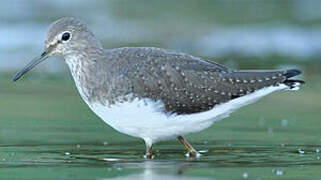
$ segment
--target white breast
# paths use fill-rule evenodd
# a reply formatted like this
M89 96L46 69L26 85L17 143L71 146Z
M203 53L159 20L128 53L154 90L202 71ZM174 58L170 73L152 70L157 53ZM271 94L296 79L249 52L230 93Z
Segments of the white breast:
M282 85L268 87L255 92L216 106L211 110L204 112L185 115L169 114L163 113L164 105L161 101L155 102L149 99L139 99L137 98L130 102L117 103L110 106L103 105L99 103L87 103L94 112L105 122L120 132L133 136L143 138L148 145L159 141L177 137L177 136L197 132L209 127L214 122L227 117L230 113L243 106L254 102L264 96L276 91L288 89L287 85L281 84Z

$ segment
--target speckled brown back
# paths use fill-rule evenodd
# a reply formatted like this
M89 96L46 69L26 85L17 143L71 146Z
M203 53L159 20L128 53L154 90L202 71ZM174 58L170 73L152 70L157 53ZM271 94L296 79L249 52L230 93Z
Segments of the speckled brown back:
M165 103L167 112L171 112L181 114L187 114L205 111L211 109L216 105L252 92L256 90L283 82L286 78L286 71L233 71L223 66L188 55L172 51L155 48L123 48L111 50L109 57L115 56L105 63L112 64L111 74L106 72L106 78L108 77L104 84L108 89L110 102L114 102L112 99L128 94L134 94L134 97L145 98L150 98L156 101L161 100Z

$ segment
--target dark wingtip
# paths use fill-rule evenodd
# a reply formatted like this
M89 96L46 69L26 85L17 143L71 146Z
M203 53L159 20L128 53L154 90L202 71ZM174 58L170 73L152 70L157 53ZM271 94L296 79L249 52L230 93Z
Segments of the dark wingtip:
M287 70L285 76L287 77L285 78L290 78L301 74L303 72L301 70L295 69L289 69L291 70Z
M298 90L301 85L305 84L306 83L302 80L291 80L289 79L285 81L284 84L288 86L291 90Z
M296 82L301 84L305 84L305 81L301 80L294 79L292 80L293 79L289 79L284 82L285 84L290 83L291 84L296 83Z

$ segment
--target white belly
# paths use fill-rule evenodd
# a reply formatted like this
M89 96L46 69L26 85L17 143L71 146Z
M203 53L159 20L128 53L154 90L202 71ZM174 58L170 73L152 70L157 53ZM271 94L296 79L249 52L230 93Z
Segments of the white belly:
M230 113L243 106L254 102L266 95L276 91L283 90L289 88L285 85L281 84L282 85L265 88L244 96L216 106L212 109L204 112L185 115L167 114L162 111L164 109L164 105L161 101L155 102L149 99L139 99L137 98L130 102L118 103L110 106L105 106L99 103L87 103L94 112L105 122L120 132L133 136L143 138L147 144L151 144L159 141L177 137L177 136L197 132L209 127L214 122L227 117Z

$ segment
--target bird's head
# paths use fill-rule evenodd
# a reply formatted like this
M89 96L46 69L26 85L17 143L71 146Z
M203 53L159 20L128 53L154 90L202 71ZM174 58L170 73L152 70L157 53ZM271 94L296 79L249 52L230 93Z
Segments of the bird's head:
M86 24L79 20L71 17L65 17L67 18L62 18L52 23L49 28L46 35L45 41L45 45L43 53L39 56L35 58L29 63L20 71L14 76L13 81L16 81L26 73L32 69L37 65L51 56L59 56L64 57L92 50L98 50L103 49L101 45L94 35L88 28Z

